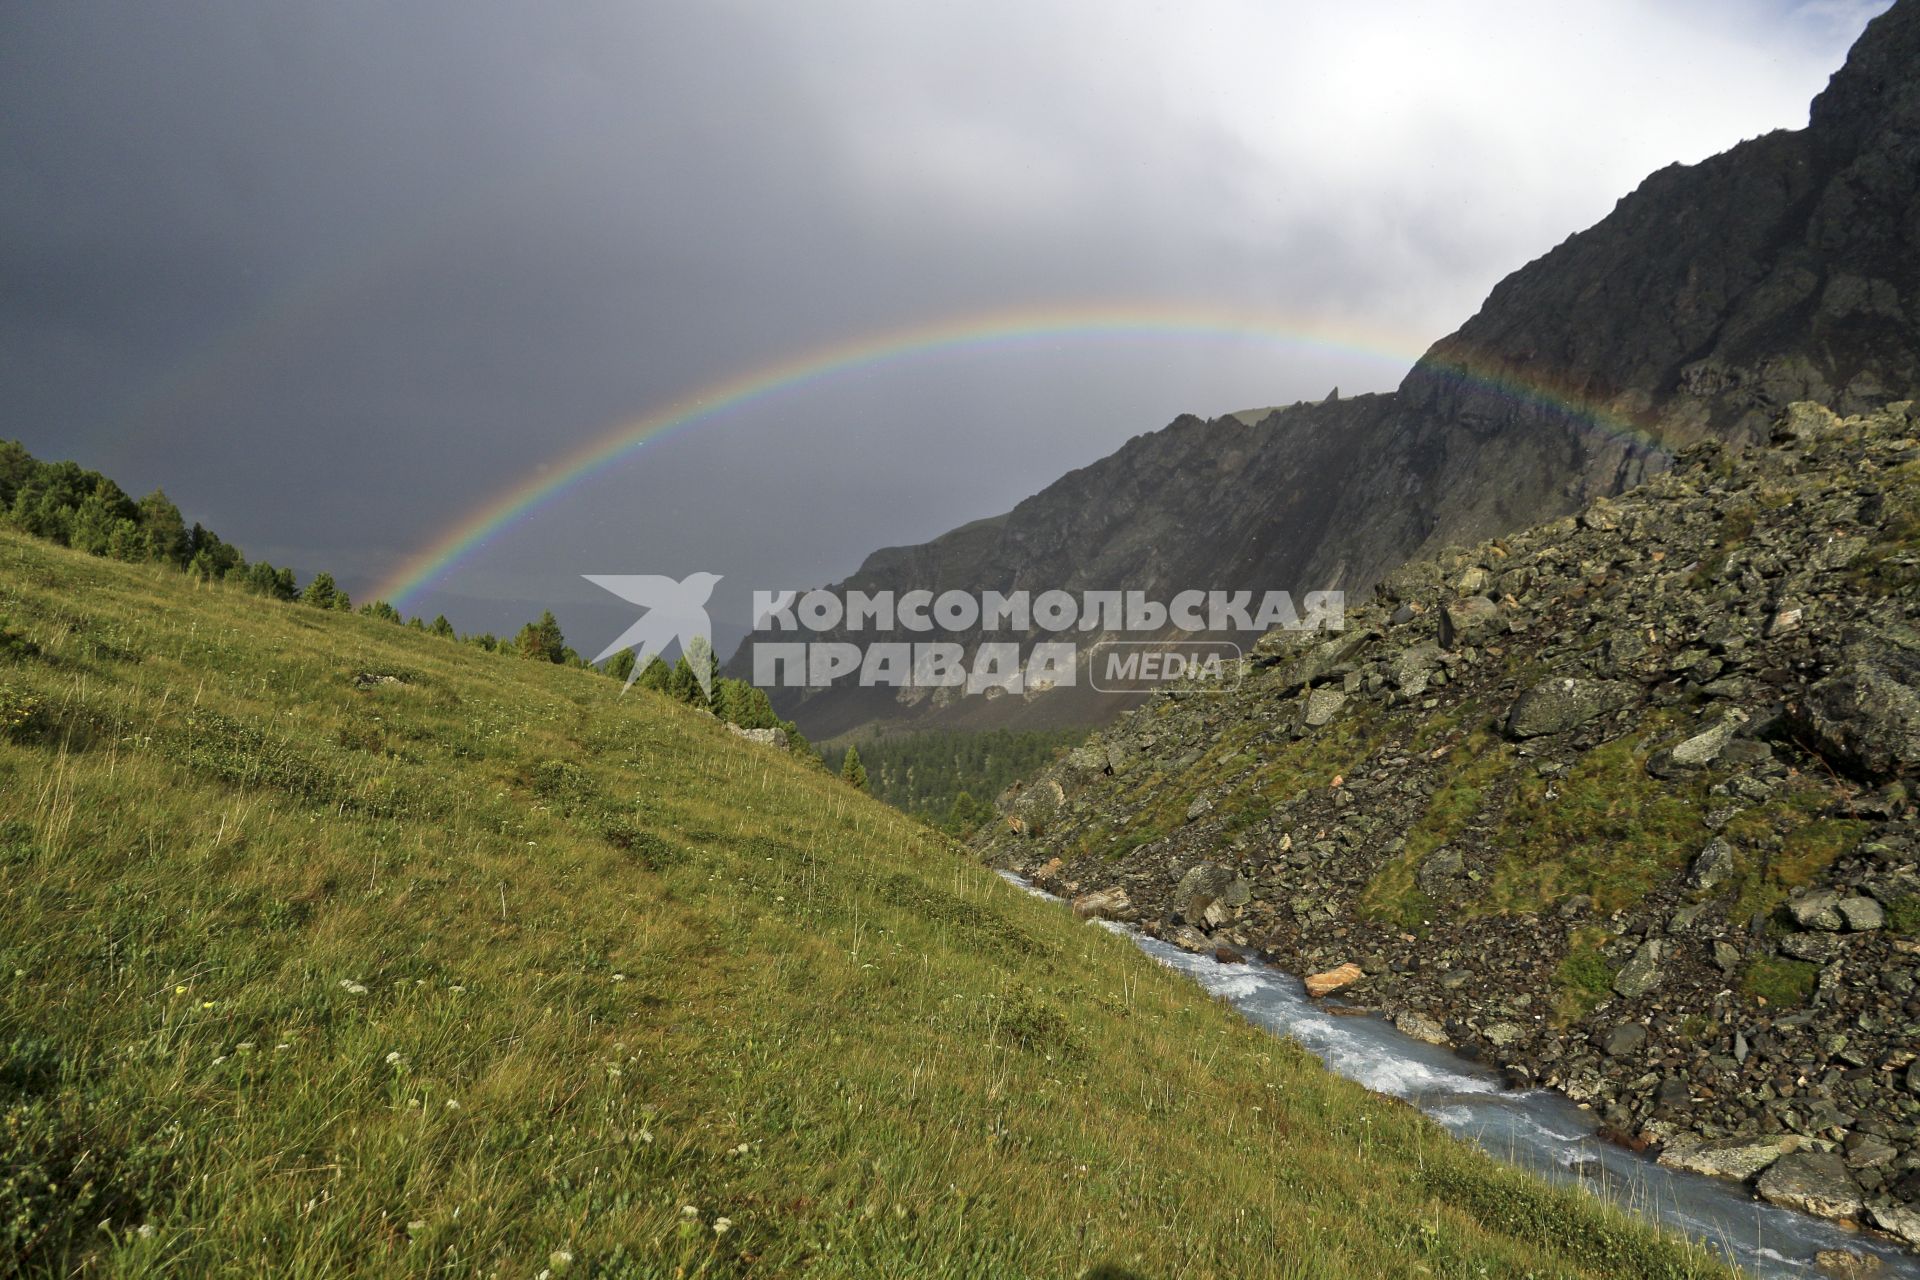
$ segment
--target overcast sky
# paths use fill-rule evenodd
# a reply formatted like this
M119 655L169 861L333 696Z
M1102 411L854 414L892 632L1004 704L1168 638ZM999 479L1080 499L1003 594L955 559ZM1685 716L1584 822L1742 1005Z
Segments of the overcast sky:
M844 576L867 553L997 511L1170 418L1394 386L1421 348L1465 320L1496 280L1598 218L1651 170L1806 121L1807 105L1881 3L1614 2L1606 5L969 0L965 3L565 3L7 3L0 15L0 426L41 456L74 457L140 493L156 485L253 556L333 572L360 595L463 515L616 426L684 396L818 348L975 313L1025 307L1207 308L1250 332L1060 336L902 357L777 395L646 448L496 537L416 603L469 629L505 629L551 603L581 648L598 651L605 621L580 573L723 573L722 612L741 613L750 586L807 585ZM1278 315L1347 343L1287 342L1266 331Z

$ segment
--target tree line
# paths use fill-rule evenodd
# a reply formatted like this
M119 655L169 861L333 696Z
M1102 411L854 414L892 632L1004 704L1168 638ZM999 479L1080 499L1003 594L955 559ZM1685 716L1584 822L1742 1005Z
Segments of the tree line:
M330 572L318 572L302 586L292 568L247 560L240 550L197 522L190 524L161 488L135 501L111 479L71 461L43 462L17 441L0 441L0 521L29 534L97 556L126 562L168 564L201 581L226 583L267 598L340 612L353 611L352 601ZM705 637L694 638L672 667L655 655L634 684L700 708L744 729L781 729L795 752L817 761L818 755L794 725L776 716L765 692L750 683L719 676L717 658ZM358 613L487 651L599 671L624 683L633 672L635 654L625 649L596 668L569 646L550 609L506 641L490 633L459 634L443 614L427 622L418 617L406 618L386 600L362 604ZM704 689L697 675L702 665L710 678Z
M825 752L824 763L843 777L857 772L862 786L881 799L957 837L967 835L994 815L992 799L1014 781L1035 773L1085 737L1083 729L1044 730L938 731L877 739Z

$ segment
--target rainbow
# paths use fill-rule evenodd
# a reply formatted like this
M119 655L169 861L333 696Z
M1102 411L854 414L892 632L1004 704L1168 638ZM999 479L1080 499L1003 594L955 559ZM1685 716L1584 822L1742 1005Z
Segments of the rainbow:
M1040 339L1091 339L1150 336L1252 337L1358 355L1406 369L1422 357L1420 346L1286 316L1159 304L1010 310L972 314L905 329L892 329L821 347L725 379L605 431L527 479L496 494L446 529L377 584L373 596L405 609L411 597L455 568L503 531L640 448L764 399L814 385L846 372L941 351L1013 344ZM1474 371L1463 364L1429 358L1428 371L1568 416L1641 446L1653 442L1627 420L1536 381L1522 381L1499 371Z

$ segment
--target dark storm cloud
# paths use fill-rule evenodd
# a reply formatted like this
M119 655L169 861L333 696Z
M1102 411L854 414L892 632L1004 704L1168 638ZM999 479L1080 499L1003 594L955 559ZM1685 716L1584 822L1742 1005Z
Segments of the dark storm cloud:
M1375 336L1380 358L1234 339L1056 343L904 361L770 401L649 449L512 530L446 584L473 626L503 626L535 601L589 601L579 572L726 571L732 585L809 582L848 571L861 553L994 511L1182 409L1210 413L1392 383L1413 352L1463 319L1497 278L1599 216L1647 171L1804 118L1806 103L1877 5L1626 5L1577 16L1532 6L1380 4L1362 11L1217 0L1190 6L981 3L965 5L9 5L0 11L0 388L17 433L39 454L77 457L140 488L158 484L253 553L334 570L362 591L457 516L611 427L701 387L820 345L978 309L1106 300L1187 303L1315 317Z

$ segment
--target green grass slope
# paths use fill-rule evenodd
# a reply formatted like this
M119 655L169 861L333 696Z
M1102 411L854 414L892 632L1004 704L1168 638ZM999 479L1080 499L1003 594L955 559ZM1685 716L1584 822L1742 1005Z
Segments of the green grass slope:
M1006 885L925 829L816 770L731 736L707 716L583 672L483 653L364 618L298 609L0 533L0 1271L37 1275L856 1276L1589 1276L1718 1274L1706 1260L1585 1197L1550 1191L1463 1148L1409 1110L1332 1077L1116 939Z

